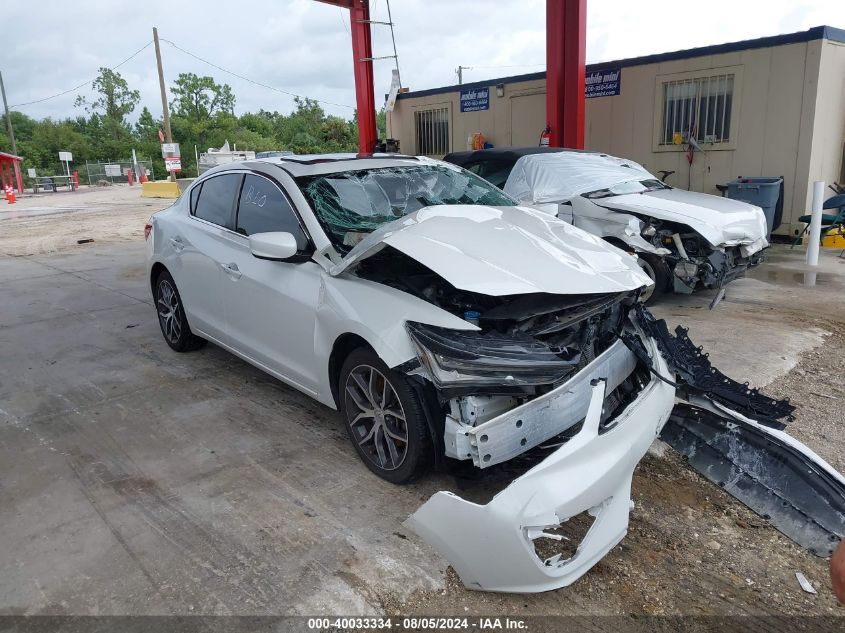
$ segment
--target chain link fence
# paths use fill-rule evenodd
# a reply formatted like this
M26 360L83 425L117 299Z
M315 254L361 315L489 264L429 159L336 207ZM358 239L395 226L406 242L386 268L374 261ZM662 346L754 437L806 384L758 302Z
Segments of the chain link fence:
M113 161L86 161L85 168L89 186L94 186L106 183L128 183L128 171L133 169L133 165L131 159L125 160ZM151 160L143 160L139 159L138 164L142 170L145 170L148 179L154 182L155 178L153 164ZM137 178L133 170L133 181ZM81 179L84 174L80 174Z

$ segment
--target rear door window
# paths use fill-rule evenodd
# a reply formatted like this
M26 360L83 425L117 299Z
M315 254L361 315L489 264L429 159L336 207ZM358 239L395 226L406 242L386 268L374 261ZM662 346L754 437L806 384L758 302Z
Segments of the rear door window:
M233 229L233 209L234 201L242 176L238 174L224 174L219 176L215 176L203 181L193 212L196 217L231 230Z
M297 216L287 198L276 184L263 177L248 173L245 177L239 196L236 231L247 236L258 233L271 232L287 232L295 236L299 251L306 250L308 239L300 224Z

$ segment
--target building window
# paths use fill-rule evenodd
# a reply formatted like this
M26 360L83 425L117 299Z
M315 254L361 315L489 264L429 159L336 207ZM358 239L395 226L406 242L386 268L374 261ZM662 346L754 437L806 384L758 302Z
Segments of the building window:
M730 130L734 85L734 74L723 74L705 77L663 82L663 109L660 145L672 145L687 142L689 138L694 138L698 143L715 144L730 142Z
M415 111L414 116L416 151L418 155L441 156L450 152L449 107L439 107L422 111Z

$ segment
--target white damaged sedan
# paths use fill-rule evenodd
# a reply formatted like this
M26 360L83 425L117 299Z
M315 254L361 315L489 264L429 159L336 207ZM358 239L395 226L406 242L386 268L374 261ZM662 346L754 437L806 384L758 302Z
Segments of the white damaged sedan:
M433 468L467 467L480 472L532 453L534 464L484 506L445 492L437 493L409 519L409 524L451 562L469 588L527 592L566 586L582 575L624 537L627 530L632 472L670 415L675 400L675 378L653 334L646 333L639 296L651 283L631 256L598 238L540 211L522 207L486 181L458 167L425 158L339 155L282 157L220 166L205 173L169 208L154 215L147 226L148 274L164 339L170 347L183 353L211 341L343 414L352 444L370 471L400 485ZM535 542L560 540L552 529L585 512L592 523L572 556L544 555Z
M561 151L526 155L516 161L503 190L522 203L550 210L570 223L638 255L640 264L655 284L643 297L645 301L654 300L667 291L689 294L700 288L720 290L729 282L745 275L747 269L761 263L763 250L768 247L766 219L761 208L741 201L669 187L636 162L600 153Z

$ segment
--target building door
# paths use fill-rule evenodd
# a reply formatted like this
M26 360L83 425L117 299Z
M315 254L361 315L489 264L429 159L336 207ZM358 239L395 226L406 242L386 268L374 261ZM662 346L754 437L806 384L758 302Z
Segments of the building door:
M539 145L541 135L546 125L546 93L538 93L512 96L510 100L511 109L511 147L526 147Z

